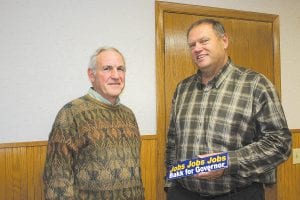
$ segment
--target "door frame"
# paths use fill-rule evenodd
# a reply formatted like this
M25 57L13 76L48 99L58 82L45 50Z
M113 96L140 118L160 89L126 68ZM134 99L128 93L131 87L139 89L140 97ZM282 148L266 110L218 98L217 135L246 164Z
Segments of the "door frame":
M271 23L273 28L273 54L274 76L272 81L281 97L281 84L280 61L280 47L279 24L279 16L277 15L252 12L210 7L197 5L193 5L174 3L156 1L155 6L156 48L156 91L157 133L157 200L165 199L164 185L165 171L165 167L164 162L165 158L166 128L169 122L166 122L166 112L165 81L164 77L165 71L165 64L164 19L164 13L179 13L196 15L200 13L208 17L220 17L240 19L267 22ZM275 184L271 189L266 189L266 200L270 199L271 200L277 199L277 188Z

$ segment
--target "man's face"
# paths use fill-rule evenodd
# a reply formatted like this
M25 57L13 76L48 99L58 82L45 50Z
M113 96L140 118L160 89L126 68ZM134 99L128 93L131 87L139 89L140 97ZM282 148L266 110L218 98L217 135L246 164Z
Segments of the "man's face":
M215 71L225 65L227 57L226 50L228 46L228 39L226 35L222 36L217 35L213 28L211 24L200 24L192 29L189 33L188 38L188 44L194 61L200 70L210 72Z
M96 91L102 96L108 100L113 104L115 103L117 98L122 91L125 85L125 64L123 58L120 54L113 50L107 50L102 52L96 57L97 64L96 70L88 69L89 78L95 91Z

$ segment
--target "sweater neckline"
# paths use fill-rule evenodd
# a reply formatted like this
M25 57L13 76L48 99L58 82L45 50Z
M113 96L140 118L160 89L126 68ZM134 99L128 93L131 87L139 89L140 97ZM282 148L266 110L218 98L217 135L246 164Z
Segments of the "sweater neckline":
M113 105L111 104L107 104L98 100L94 98L88 94L87 94L82 98L84 98L97 104L108 109L115 109L113 110L120 109L118 108L122 105L120 104Z

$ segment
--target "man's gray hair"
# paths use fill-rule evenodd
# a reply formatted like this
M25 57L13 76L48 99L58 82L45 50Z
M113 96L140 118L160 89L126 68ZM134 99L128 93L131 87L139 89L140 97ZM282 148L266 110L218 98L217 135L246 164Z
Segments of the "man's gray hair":
M125 65L125 60L123 54L117 49L113 47L100 47L102 48L98 48L95 52L90 58L90 59L89 63L88 68L93 70L94 71L96 70L97 66L97 59L96 59L98 55L102 52L110 50L114 51L121 55L121 56L123 60Z

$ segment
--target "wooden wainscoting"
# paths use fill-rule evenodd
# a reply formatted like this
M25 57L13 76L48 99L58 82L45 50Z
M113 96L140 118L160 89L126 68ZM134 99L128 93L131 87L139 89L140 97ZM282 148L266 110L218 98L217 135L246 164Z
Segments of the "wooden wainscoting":
M42 173L44 165L47 146L47 141L41 141L37 142L26 142L18 143L0 144L0 200L39 200L43 199L42 177ZM147 135L142 137L141 162L142 177L145 188L145 194L146 200L156 200L156 178L157 148L156 135Z
M280 200L299 200L300 198L300 164L293 164L292 153L291 155L287 161L282 164L278 167L278 174L277 195L277 199ZM295 130L291 130L293 137L292 146L293 150L295 148L300 148L300 129L293 129Z
M0 200L39 200L43 199L42 179L42 172L44 164L47 145L47 141L41 141L37 142L30 142L18 143L0 144ZM142 177L145 188L145 192L146 200L156 200L157 186L157 173L156 169L157 163L157 140L156 135L147 135L142 137L141 162ZM300 189L300 164L292 164L292 155L288 160L279 166L278 171L278 175L277 194L274 199L270 195L269 199L275 200L277 195L277 200L295 200L299 199ZM300 129L292 130L293 138L293 148L300 148Z
M157 143L156 136L149 135L147 136L142 136L142 140L141 159L141 163L142 179L144 184L145 190L145 200L156 200L157 184L157 171L156 173L157 165Z
M22 143L0 144L0 200L33 200L37 199L38 200L42 199L43 193L41 178L45 159L45 155L47 146L47 142L25 142L27 143Z

